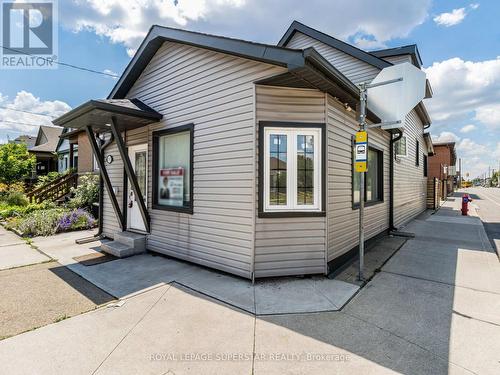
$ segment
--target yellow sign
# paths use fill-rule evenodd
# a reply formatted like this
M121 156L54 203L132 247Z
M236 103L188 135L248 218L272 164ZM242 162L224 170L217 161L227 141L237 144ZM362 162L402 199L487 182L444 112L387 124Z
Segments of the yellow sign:
M355 138L355 172L365 172L369 169L367 167L368 149L368 135L366 131L357 131Z
M365 131L358 131L356 134L355 139L356 143L367 143L368 141L368 133Z

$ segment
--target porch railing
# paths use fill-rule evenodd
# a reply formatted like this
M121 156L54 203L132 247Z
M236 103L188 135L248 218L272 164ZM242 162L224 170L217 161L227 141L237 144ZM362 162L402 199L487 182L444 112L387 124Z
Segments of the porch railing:
M58 200L62 198L71 192L71 188L77 186L78 177L78 173L72 173L60 177L52 181L48 184L40 188L34 190L28 193L27 197L30 203L40 203L46 200L53 202Z

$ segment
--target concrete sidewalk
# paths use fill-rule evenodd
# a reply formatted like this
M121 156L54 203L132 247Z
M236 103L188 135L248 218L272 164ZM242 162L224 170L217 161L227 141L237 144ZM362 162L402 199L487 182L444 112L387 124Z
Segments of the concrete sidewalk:
M121 306L100 309L0 342L0 362L5 373L12 374L274 374L331 374L340 373L385 374L391 373L420 374L500 374L498 349L500 342L500 295L496 287L500 284L500 264L492 258L491 244L484 242L484 230L474 218L461 218L457 210L457 202L449 200L436 215L425 214L412 222L404 231L415 231L416 237L405 244L382 269L341 311L304 314L256 316L176 284L161 286L123 300Z
M2 226L0 226L0 270L8 269L23 266L46 262L51 260L48 256L36 250L27 244L26 241L15 234L7 230Z
M322 276L304 277L291 277L257 280L254 286L249 280L211 269L152 253L148 253L91 266L85 266L75 261L74 257L96 253L101 242L97 241L82 245L75 244L75 239L92 235L92 230L81 233L62 234L49 237L39 237L34 239L34 244L40 249L81 276L117 298L125 298L152 288L173 283L205 295L250 313L259 315L314 312L339 310L359 289L359 285Z

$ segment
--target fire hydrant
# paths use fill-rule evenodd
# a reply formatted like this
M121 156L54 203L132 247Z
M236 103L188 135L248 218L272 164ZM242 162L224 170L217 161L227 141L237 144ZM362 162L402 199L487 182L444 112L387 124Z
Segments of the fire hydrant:
M467 216L469 208L468 207L469 202L472 202L472 200L468 194L463 194L462 201L462 207L461 212L462 210L462 215Z

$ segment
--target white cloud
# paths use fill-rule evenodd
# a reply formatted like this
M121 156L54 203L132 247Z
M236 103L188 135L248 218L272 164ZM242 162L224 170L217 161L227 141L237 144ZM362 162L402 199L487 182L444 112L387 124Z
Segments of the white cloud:
M463 156L468 157L472 157L476 156L478 157L485 156L489 154L488 147L482 144L479 144L468 138L464 138L458 143L457 147L457 151L459 151Z
M434 143L454 142L458 142L460 139L457 135L452 132L447 131L443 131L438 135L432 135L432 139Z
M425 22L432 0L382 0L375 2L368 0L354 0L349 3L349 17L338 16L333 23L331 17L317 17L319 8L323 14L341 15L346 13L346 5L344 0L311 0L305 4L302 0L279 0L273 1L257 0L84 0L60 2L60 19L65 27L74 31L89 30L108 39L113 43L123 43L130 55L135 50L151 25L156 24L264 42L273 43L279 39L294 18L295 19L345 40L359 34L359 43L374 48L378 48L391 39L406 36L417 26Z
M500 104L490 104L492 105L487 105L477 108L476 113L474 119L479 121L491 127L492 128L496 128L500 129Z
M466 9L464 8L457 8L459 9L454 9L450 12L446 13L442 13L437 16L436 15L433 19L438 25L448 27L456 25L460 23L465 19L466 15Z
M50 101L44 101L30 93L23 90L17 93L16 97L12 101L0 94L0 101L2 106L0 109L0 128L2 135L11 133L16 134L23 133L35 135L37 133L39 125L52 125L52 118L60 116L72 108L64 102L58 100ZM28 113L29 112L37 113L36 114Z
M434 97L426 102L432 117L436 122L451 121L460 119L465 120L476 114L476 119L493 129L500 129L500 109L499 105L500 101L500 56L495 59L475 62L471 61L465 61L457 57L437 62L425 69L427 76L431 83L434 93Z
M477 129L477 127L475 125L471 124L467 125L466 125L461 128L460 132L464 133L468 133L473 131Z
M464 20L468 13L467 8L464 7L460 8L454 9L450 12L441 13L433 18L435 23L441 26L447 27L454 26L460 23ZM479 8L480 4L476 3L469 4L469 10L475 10Z

